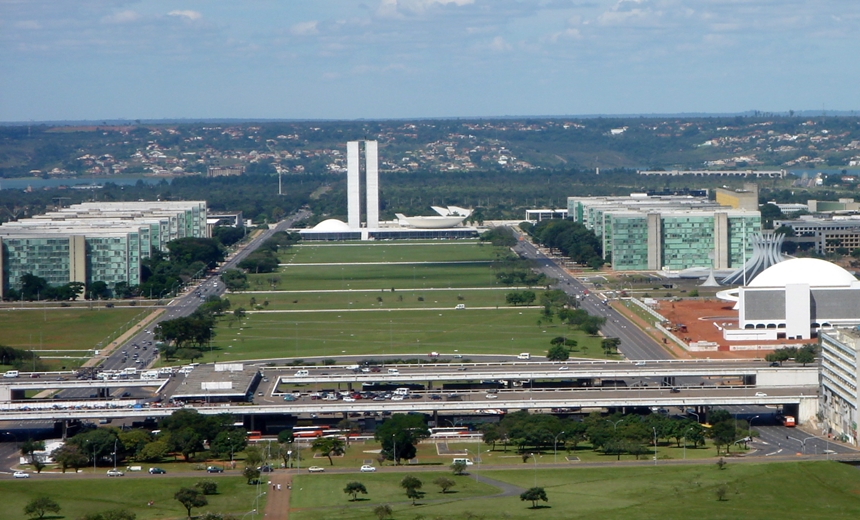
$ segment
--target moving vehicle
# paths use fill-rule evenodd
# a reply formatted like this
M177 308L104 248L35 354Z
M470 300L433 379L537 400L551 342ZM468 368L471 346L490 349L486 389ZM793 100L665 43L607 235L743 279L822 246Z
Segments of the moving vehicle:
M206 469L207 473L223 473L224 470L222 468L214 466L208 466Z
M474 464L471 459L467 458L454 458L452 464L462 463L468 466L474 465Z
M389 368L388 370L388 374L391 375L398 375L400 374L398 369L394 368Z
M28 478L30 477L29 473L22 471L16 471L13 473L13 477L17 479L22 478Z
M106 473L108 477L120 477L124 476L124 473L120 470L119 470L115 468L108 470Z
M526 352L525 353L521 353L517 355L517 359L523 360L527 360L530 359L530 353Z
M3 375L4 378L15 378L19 377L19 371L17 370L8 370L10 371L6 371Z
M362 465L360 469L360 472L375 472L376 470L375 466L369 465Z
M156 467L152 467L147 471L151 474L166 474L166 470Z
M465 304L458 304L455 306L455 310L464 310L465 308Z
M323 472L325 471L323 467L316 466L312 466L308 468L308 472L312 473Z
M782 419L783 425L786 427L795 427L796 425L796 421L794 416L784 416Z
M309 376L309 371L307 370L299 370L295 373L294 377L305 377Z
M755 395L755 397L767 397L767 394L763 392L756 392Z

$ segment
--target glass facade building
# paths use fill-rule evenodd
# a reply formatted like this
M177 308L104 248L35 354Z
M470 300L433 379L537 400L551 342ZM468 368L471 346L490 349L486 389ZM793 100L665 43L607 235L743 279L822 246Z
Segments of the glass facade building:
M154 249L165 251L167 242L184 237L208 237L206 203L202 201L87 203L72 206L32 218L0 225L0 273L1 271L0 298L10 289L20 289L21 275L30 274L46 279L50 285L57 286L80 281L86 285L96 281L103 281L111 287L120 282L133 286L141 283L141 261L149 257Z
M728 269L740 266L752 253L751 235L761 230L760 212L724 207L704 198L668 196L649 197L642 195L627 197L572 197L568 199L568 212L574 220L582 223L594 232L602 244L604 259L610 261L613 269L624 271L649 270L679 270L695 267L713 267L717 269Z

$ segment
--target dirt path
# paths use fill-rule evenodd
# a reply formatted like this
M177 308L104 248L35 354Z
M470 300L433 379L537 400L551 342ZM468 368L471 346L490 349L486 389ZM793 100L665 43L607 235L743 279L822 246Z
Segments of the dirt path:
M292 475L284 471L277 471L270 474L269 479L270 483L268 487L266 505L263 516L265 520L287 520L289 516L290 490ZM280 484L280 490L276 487Z

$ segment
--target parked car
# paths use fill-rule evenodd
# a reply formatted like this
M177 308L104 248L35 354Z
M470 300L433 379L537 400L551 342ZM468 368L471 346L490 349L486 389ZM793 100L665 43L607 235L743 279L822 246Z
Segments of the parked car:
M274 471L273 468L269 465L264 465L258 468L258 470L262 473L270 473Z
M223 469L219 467L213 466L208 466L205 470L209 473L223 473Z
M361 472L375 472L376 470L376 468L374 466L370 465L362 465L360 469Z
M323 472L325 471L323 467L316 466L312 466L308 468L308 472L312 473Z
M166 470L156 467L152 467L147 471L151 474L166 474Z
M17 479L22 478L28 478L30 477L29 473L22 471L16 471L13 473L13 477Z
M108 470L106 473L108 477L120 477L125 476L123 472L115 468Z

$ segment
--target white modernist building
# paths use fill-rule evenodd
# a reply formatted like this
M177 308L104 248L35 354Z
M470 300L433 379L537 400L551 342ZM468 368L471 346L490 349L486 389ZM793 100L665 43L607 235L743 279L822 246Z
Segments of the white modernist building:
M822 332L821 337L819 410L825 432L838 440L858 445L858 408L860 408L860 394L858 394L858 382L860 382L860 365L857 360L860 352L860 333L855 329L835 329Z
M473 238L477 237L477 229L469 227L462 227L462 222L472 214L470 210L453 206L445 207L433 207L439 216L407 217L398 213L396 222L379 222L379 185L378 146L376 141L364 141L364 164L362 184L361 151L361 141L348 141L347 146L347 223L337 219L329 219L321 222L311 229L299 230L304 240L320 240L329 241L352 240L431 239ZM363 208L366 218L365 222L361 222ZM365 194L362 198L362 187Z
M854 275L839 266L823 260L807 258L797 258L780 262L768 268L743 287L718 293L717 298L736 302L735 308L739 311L738 329L724 329L724 339L731 341L751 340L810 339L819 329L860 324L860 283Z

